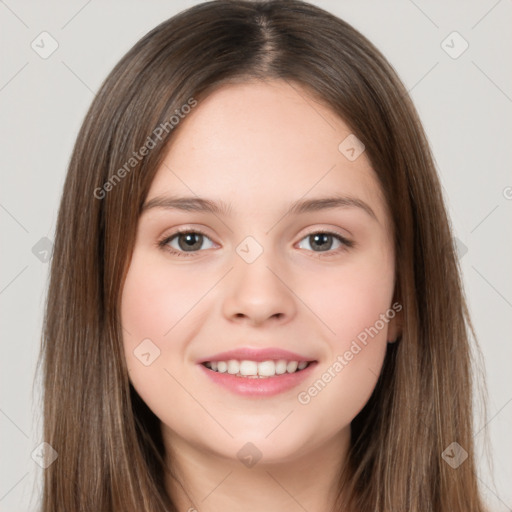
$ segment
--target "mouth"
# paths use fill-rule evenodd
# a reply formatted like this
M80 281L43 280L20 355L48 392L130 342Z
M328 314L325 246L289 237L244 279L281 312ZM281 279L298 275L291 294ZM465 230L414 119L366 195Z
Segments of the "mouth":
M239 347L228 351L212 354L197 361L197 366L210 382L223 388L234 394L250 398L263 398L276 396L291 391L313 375L315 367L319 361L311 354L301 354L277 347Z
M278 377L282 375L300 373L317 361L303 361L279 359L275 360L270 359L263 361L244 360L228 359L230 360L212 361L206 361L201 364L210 371L222 374L228 374L236 377L252 379L266 379Z
M225 389L234 394L253 399L270 398L294 390L306 380L312 378L318 361L305 361L277 359L266 359L262 361L257 361L246 359L229 359L214 361L202 361L198 366L211 383Z

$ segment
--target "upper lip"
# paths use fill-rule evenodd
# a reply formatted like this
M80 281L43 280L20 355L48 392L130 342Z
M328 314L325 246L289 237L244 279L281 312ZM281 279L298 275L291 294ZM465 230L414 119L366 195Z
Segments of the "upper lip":
M315 359L307 356L302 355L283 349L270 347L268 348L256 348L244 347L215 354L198 360L198 363L212 362L217 361L240 360L249 360L259 362L270 360L305 361L315 361Z

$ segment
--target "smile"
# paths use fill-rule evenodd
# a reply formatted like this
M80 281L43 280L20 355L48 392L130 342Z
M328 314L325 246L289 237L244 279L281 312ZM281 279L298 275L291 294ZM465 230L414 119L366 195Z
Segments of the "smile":
M243 359L242 360L228 359L229 360L205 361L197 365L197 366L211 382L235 394L255 398L271 397L289 391L302 385L303 381L311 377L319 361L275 360L256 361Z

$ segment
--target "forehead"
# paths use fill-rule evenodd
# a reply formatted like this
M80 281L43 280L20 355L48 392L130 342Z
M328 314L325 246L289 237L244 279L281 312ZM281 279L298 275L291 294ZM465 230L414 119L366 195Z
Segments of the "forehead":
M365 153L352 161L339 149L341 143L352 134L350 128L330 109L316 100L298 85L282 81L263 82L256 81L224 85L209 95L182 121L171 142L164 163L157 172L147 198L167 193L204 196L230 202L234 211L257 212L263 208L271 208L280 202L290 203L302 197L328 195L333 193L351 195L371 204L378 217L384 220L387 216L385 203L375 174Z

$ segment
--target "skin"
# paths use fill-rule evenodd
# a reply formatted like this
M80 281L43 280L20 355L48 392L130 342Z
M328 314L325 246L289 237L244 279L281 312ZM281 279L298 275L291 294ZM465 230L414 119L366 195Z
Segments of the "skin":
M388 322L308 404L300 404L296 396L318 380L364 329L372 326L392 305L395 279L393 247L389 213L374 172L364 152L352 162L337 147L352 132L345 123L298 86L279 81L253 82L224 85L201 102L180 124L164 162L155 177L146 200L171 194L201 197L231 203L231 215L150 207L140 217L136 242L122 294L122 321L126 330L123 342L131 383L161 422L167 456L181 484L167 475L168 489L181 510L222 511L324 511L332 508L338 473L349 445L350 423L369 399L381 369L387 344L399 335L399 315ZM241 397L211 382L198 366L197 359L237 347L278 347L307 355L319 362L310 378L296 389L268 398ZM329 196L335 193L352 196L368 204L376 219L357 206L283 215L292 201ZM157 244L180 228L200 229L208 235L190 256L178 256L167 252ZM333 239L326 253L307 235L334 231L354 242L350 249ZM143 339L150 338L161 354L147 367L132 353ZM263 253L250 265L235 250L250 235L262 246ZM236 454L248 442L254 443L263 456L253 467L245 467ZM181 235L167 245L177 251L186 246Z

